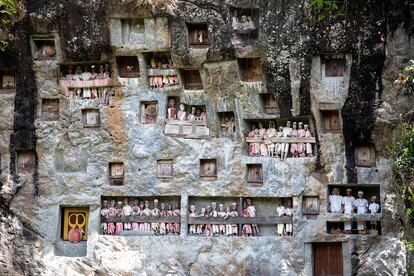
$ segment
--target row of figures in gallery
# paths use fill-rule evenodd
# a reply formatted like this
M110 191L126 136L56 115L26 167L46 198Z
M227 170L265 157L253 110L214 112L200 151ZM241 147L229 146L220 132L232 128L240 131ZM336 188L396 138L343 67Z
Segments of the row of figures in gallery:
M138 233L144 233L148 234L152 233L156 235L179 234L181 227L180 223L162 222L163 217L180 217L180 210L178 202L173 204L160 203L158 199L153 200L152 209L148 200L140 200L134 198L133 205L129 205L129 198L125 197L123 200L116 203L115 199L111 199L109 207L107 200L103 200L103 206L101 210L101 215L102 217L110 220L115 218L115 222L109 221L101 224L101 233L108 235L119 235L124 231L134 231ZM160 221L142 222L146 219L140 219L135 216L160 218ZM133 221L129 220L123 223L122 219L128 218L134 216Z
M96 65L84 65L82 70L82 66L77 66L74 73L73 70L73 65L69 65L64 69L66 73L61 79L60 84L64 92L65 96L75 99L103 99L106 103L110 97L116 95L112 88L109 87L110 73L110 69L109 64L104 65L100 65L99 73L96 72Z
M274 122L269 122L269 128L265 129L261 123L257 129L253 124L252 129L247 135L248 139L248 152L249 156L264 157L274 157L284 159L288 157L290 152L292 157L309 157L313 156L312 149L312 144L310 143L299 142L300 138L308 138L313 137L308 125L301 123L287 121L286 126L280 126L277 132ZM278 143L272 142L272 138L289 138L287 137L295 138L299 138L297 143L279 142Z
M255 218L257 211L250 198L247 198L243 203L243 209L239 215L237 203L235 202L226 207L222 203L218 204L218 210L217 207L217 202L213 202L209 205L201 208L199 213L195 205L191 205L189 211L189 218L207 218L213 222L215 218L227 219L240 217L243 218ZM259 226L256 224L241 224L241 234L239 231L239 225L233 221L225 224L189 224L189 234L202 235L209 237L214 236L237 236L240 234L246 237L253 236L260 236ZM291 236L292 234L293 228L291 223L280 223L276 225L277 229L277 234L280 236ZM279 205L276 211L278 217L287 216L292 217L293 213L291 202L289 201L287 206Z
M109 79L111 75L110 74L110 68L109 64L105 64L105 67L104 65L100 65L99 72L98 74L96 70L96 65L84 65L82 70L82 66L77 66L74 72L73 71L73 65L68 65L66 69L66 73L62 78L62 80L71 80L80 82L93 80L95 82L96 86L103 86L101 85L106 83L101 80L105 79Z
M346 189L346 195L344 196L340 195L340 188L334 188L332 195L329 195L329 212L339 214L349 215L354 214L359 214L363 215L368 213L373 214L380 212L380 206L377 202L377 197L372 195L371 199L371 203L369 203L367 199L365 199L363 191L358 191L356 200L352 193L352 189ZM362 231L366 230L366 223L360 220L357 224L357 230ZM352 231L352 222L344 222L344 231Z
M179 106L179 110L177 111L176 105L176 101L174 99L170 99L169 102L169 106L167 110L167 118L172 120L187 121L206 121L206 113L200 108L198 108L194 106L191 107L191 111L187 113L186 109L186 105L181 103Z
M149 85L151 89L178 85L179 81L178 82L178 77L174 68L171 58L160 56L152 56L148 65L148 69L160 69L158 70L148 70L148 75Z
M233 11L232 22L232 29L235 30L254 30L257 28L256 27L251 15L242 15L240 19L239 19L237 10L235 10Z

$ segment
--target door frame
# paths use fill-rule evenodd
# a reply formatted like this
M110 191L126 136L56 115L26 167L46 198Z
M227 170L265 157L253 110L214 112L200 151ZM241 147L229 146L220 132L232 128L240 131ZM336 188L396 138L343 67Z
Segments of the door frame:
M316 243L340 243L342 244L343 266L343 275L346 276L351 276L352 271L351 256L351 250L350 245L348 241L331 241L333 242L325 241L315 241L313 242L307 242L304 244L305 262L304 275L314 275L314 267L313 244Z

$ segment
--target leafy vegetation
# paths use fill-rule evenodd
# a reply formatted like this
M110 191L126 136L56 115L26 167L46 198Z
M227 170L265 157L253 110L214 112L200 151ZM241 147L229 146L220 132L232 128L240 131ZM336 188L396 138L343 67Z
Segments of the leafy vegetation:
M310 0L308 5L308 9L315 12L317 17L317 21L320 22L324 21L328 16L334 19L338 18L338 17L343 15L343 14L340 8L335 0Z
M122 2L127 3L133 3L135 7L134 8L136 9L144 7L149 8L155 13L162 11L172 15L174 15L176 10L177 10L177 0L128 0Z
M397 79L393 82L398 85L403 88L402 89L404 95L412 95L414 92L414 60L410 60L409 64L402 69L402 73L399 74Z
M401 127L401 131L399 139L392 144L391 151L392 168L394 173L396 186L402 196L405 203L404 209L405 211L405 221L409 224L414 224L414 125L409 123L403 123ZM406 243L407 251L414 253L414 241L409 239ZM408 275L414 275L414 268L408 268L409 270Z
M7 46L10 40L15 38L9 34L11 27L24 16L25 12L23 3L19 0L0 0L0 50L4 50Z

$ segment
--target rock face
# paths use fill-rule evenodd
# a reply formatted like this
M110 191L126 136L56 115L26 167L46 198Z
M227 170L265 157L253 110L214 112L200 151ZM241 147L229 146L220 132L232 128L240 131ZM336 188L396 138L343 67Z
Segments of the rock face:
M14 30L18 38L11 53L0 55L0 71L15 72L16 88L14 93L0 93L0 242L0 275L166 275L310 275L316 273L314 263L316 247L321 244L341 245L343 275L406 275L407 254L403 241L399 214L401 203L393 182L388 156L390 141L400 116L412 107L413 98L401 95L393 82L400 68L414 57L410 20L402 22L399 11L413 9L403 1L345 1L344 15L318 22L303 1L238 1L177 1L177 8L171 13L160 7L137 7L134 1L27 1L27 16ZM291 198L293 205L293 236L277 236L275 224L263 225L261 237L206 237L188 235L188 205L215 200L228 203L241 197L252 197L259 214L276 215L276 200ZM102 198L125 197L174 197L181 205L181 234L176 236L113 236L100 234ZM287 120L308 122L315 139L314 156L284 159L249 156L245 137L252 124L275 122L283 127ZM331 234L333 224L359 219L356 215L339 215L328 212L328 197L333 187L352 188L355 194L360 189L379 198L381 213L364 215L366 221L379 221L380 235ZM107 99L75 99L67 96L60 82L66 66L80 63L111 64L111 96ZM196 139L164 135L170 97L177 97L188 106L204 106L207 117L208 138ZM168 52L179 78L179 86L159 89L150 88L149 77L152 52ZM232 18L235 9L242 13L252 9L258 30L257 44L242 47L232 45ZM87 240L74 244L63 239L64 210L69 207L88 209ZM324 54L343 54L343 73L341 77L326 78ZM139 77L125 78L120 76L119 56L135 56L139 61ZM56 59L36 59L37 42L52 34L55 38ZM252 82L244 80L243 61L259 57L264 79ZM208 47L192 47L189 42L190 27L207 25ZM217 169L216 181L200 180L200 159L216 159ZM374 145L375 154L374 163L368 166L357 165L355 149ZM109 185L109 163L124 163L124 184L120 186ZM185 90L185 70L199 69L203 90ZM173 180L163 182L157 175L157 160L173 160ZM320 198L317 218L308 219L302 207L307 195ZM264 181L260 187L247 183L249 164L261 164ZM35 153L32 173L18 173L19 157L22 151ZM236 132L229 134L221 133L223 112L234 112ZM156 102L157 113L153 124L145 123L142 104ZM45 99L58 99L58 120L47 120ZM85 110L99 110L100 126L85 128ZM265 97L269 93L276 97L279 111L275 114L266 113ZM339 131L331 131L326 124L332 113L339 122Z

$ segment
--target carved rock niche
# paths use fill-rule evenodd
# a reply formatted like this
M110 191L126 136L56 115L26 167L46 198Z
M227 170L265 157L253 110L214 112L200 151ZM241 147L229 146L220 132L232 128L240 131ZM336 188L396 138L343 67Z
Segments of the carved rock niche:
M57 55L57 51L55 43L55 36L53 35L33 35L32 38L31 42L32 50L32 55L34 60L52 60L56 59Z
M124 44L144 44L145 42L145 28L144 19L121 19L122 42Z
M55 121L59 120L59 99L42 99L42 119L46 121Z
M100 126L100 114L98 109L83 109L82 112L82 120L84 128L99 128Z
M112 185L123 185L124 183L124 164L120 162L116 162L112 163L109 163L109 184Z
M15 85L15 77L13 73L11 72L0 72L0 93L14 93L15 91L16 86Z
M205 181L209 181L216 180L217 178L217 160L215 159L201 159L200 162L200 179Z
M241 75L241 80L247 82L254 82L263 81L263 75L262 70L261 63L259 58L240 58L242 59L238 59L239 68Z
M271 115L279 115L280 113L277 101L277 98L271 93L265 93L267 94L262 94L262 96L264 104L264 109L266 114Z
M226 134L230 134L235 133L236 130L235 117L233 112L220 112L219 114L221 123L220 127L221 131L221 133Z
M365 145L360 145L356 147L355 148L355 154L354 152L355 160L355 164L356 166L365 167L371 167L376 165L376 157L375 146L372 144L363 144Z
M344 55L342 54L326 54L321 56L322 66L322 76L325 77L343 77L344 73L345 61Z
M189 44L190 48L208 48L209 44L209 41L208 28L207 24L187 24L188 32Z
M326 111L321 111L322 123L322 129L324 133L341 133L341 126L339 112L338 110L328 110Z
M203 89L203 85L199 70L184 70L182 71L182 75L184 82L184 88L188 90L201 90Z
M247 179L247 183L251 185L252 186L263 186L263 178L262 165L260 164L247 164L247 172L248 170Z
M35 163L35 151L31 150L23 150L17 152L17 160L16 165L17 173L20 174L29 174L34 173Z
M319 214L320 208L319 197L317 196L303 196L302 203L302 215L308 219L316 219Z
M154 101L150 101L152 102L142 102L141 105L141 123L146 124L155 124L157 120L157 116L158 110L157 105L158 107L158 102Z
M157 163L157 178L161 180L162 181L170 181L173 177L173 160L158 160Z
M119 77L126 78L138 78L140 75L138 58L135 56L118 56L117 58L116 56L117 65L118 69Z

